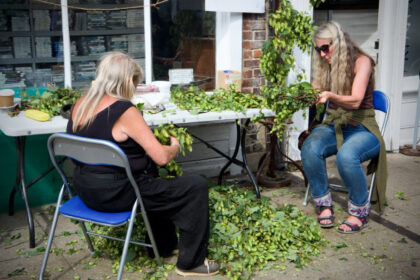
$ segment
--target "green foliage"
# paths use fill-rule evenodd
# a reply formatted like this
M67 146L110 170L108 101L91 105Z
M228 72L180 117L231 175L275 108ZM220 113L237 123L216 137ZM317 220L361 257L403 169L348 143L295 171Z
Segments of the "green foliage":
M397 191L394 196L396 198L400 200L408 200L403 191Z
M231 185L212 188L210 192L210 206L211 236L209 249L210 259L220 260L223 273L232 279L249 279L255 271L266 268L270 261L284 261L288 260L295 263L298 268L308 262L310 255L319 255L319 247L325 244L320 228L314 219L305 215L294 205L285 205L277 209L270 204L269 198L263 197L258 200L253 192Z
M333 247L335 251L337 251L342 248L348 247L347 243L343 242L341 243L335 244Z
M193 139L191 135L187 133L187 129L180 127L176 127L172 124L161 124L153 130L155 136L161 144L166 145L170 145L170 136L176 137L179 142L180 146L180 155L185 156L186 149L191 152L192 148ZM163 167L158 166L159 176L165 178L173 177L172 173L177 176L181 176L183 172L181 165L175 162L175 160L171 160L170 162Z
M48 114L52 117L60 115L60 111L62 107L67 104L74 104L77 98L81 97L81 91L67 88L65 89L50 89L44 92L42 95L37 92L36 96L29 96L24 90L21 94L21 110L30 109L36 109L44 112Z
M277 133L280 140L282 135L286 131L287 127L295 112L310 106L315 102L317 92L313 89L311 84L307 82L302 82L282 87L278 86L262 87L263 96L265 97L269 108L276 112L276 115L274 119L274 124L270 133Z
M139 111L143 111L145 106L144 107L144 103L139 103L135 105L136 107Z
M271 39L266 42L262 48L263 52L260 62L260 67L264 75L266 80L279 86L285 86L289 71L295 67L294 63L295 61L292 50L295 46L299 47L302 51L309 53L311 45L311 40L313 33L313 26L311 20L311 16L307 13L295 10L289 0L281 0L279 8L269 16L269 24L273 31L273 35Z
M318 8L320 4L324 3L326 0L310 0L311 6L316 7L314 8Z
M181 110L190 110L191 113L196 113L212 111L220 112L224 110L231 110L237 112L244 112L248 109L253 108L260 108L267 107L264 98L255 94L243 93L237 90L236 84L232 84L228 89L216 89L213 94L208 94L202 89L192 86L185 90L181 87L178 87L171 90L171 99Z
M244 112L248 109L257 108L268 108L277 113L274 119L274 125L271 132L281 136L287 127L291 118L295 112L310 106L315 102L317 93L309 82L303 82L281 87L274 86L270 87L262 87L262 96L238 91L236 85L232 85L227 89L221 89L215 90L213 94L208 94L202 89L192 86L187 89L180 87L171 90L171 99L180 109L189 110L191 114L196 114L211 111L220 112L224 110L231 110L237 112ZM261 114L251 120L255 122L261 119L265 116ZM317 107L318 113L323 111L323 105Z
M263 53L260 59L260 68L267 82L267 86L261 87L262 95L268 100L269 108L273 109L276 113L274 120L274 125L272 129L280 138L287 127L287 123L292 117L295 112L313 105L316 99L316 93L308 83L301 82L304 77L302 72L297 77L298 83L287 85L287 78L290 70L295 68L295 60L293 52L294 47L299 47L303 52L310 53L310 48L312 44L312 38L314 27L311 20L311 16L307 13L295 10L289 0L281 0L279 8L269 16L269 24L273 32L273 37L266 41L262 48ZM311 0L312 6L317 6L326 0ZM306 96L303 98L296 98L300 96Z
M313 218L305 215L294 205L286 205L276 208L270 204L269 198L263 196L261 199L257 199L252 191L232 185L214 187L209 190L210 222L209 259L214 259L221 264L221 273L232 279L249 279L256 271L276 266L273 262L282 262L291 261L298 267L302 267L309 261L311 256L317 256L320 252L320 248L326 244L320 228ZM164 265L164 270L158 269L156 262L145 256L144 248L139 246L130 246L130 262L125 263L125 270L130 271L146 271L146 279L166 279L168 270L174 269L174 265ZM119 265L119 260L122 249L122 242L94 237L94 246L101 255L105 255L115 260L113 266L113 274L117 273ZM126 228L110 228L93 225L92 230L101 234L111 234L118 237L123 238ZM133 234L133 239L143 240L146 235L145 229L142 219L138 216Z
M12 235L11 234L9 231L5 236L4 235L0 241L2 243L11 243L13 241L21 238L21 233L19 233Z
M26 275L28 274L25 268L23 267L24 268L19 268L10 273L8 273L8 277L13 277L17 276Z

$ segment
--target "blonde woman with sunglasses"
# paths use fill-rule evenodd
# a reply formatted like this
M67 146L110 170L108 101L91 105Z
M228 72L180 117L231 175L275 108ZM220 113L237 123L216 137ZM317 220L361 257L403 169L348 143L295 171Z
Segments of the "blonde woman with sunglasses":
M325 160L328 156L336 154L336 164L340 175L349 193L348 206L349 217L338 226L339 233L353 233L358 232L368 225L368 217L371 205L368 199L368 184L361 163L368 160L372 160L369 168L377 169L377 179L374 190L378 195L377 204L380 210L384 203L386 180L386 157L385 146L375 119L375 114L372 101L375 84L374 77L374 61L354 43L338 23L331 21L319 27L316 31L313 38L315 45L312 63L312 83L314 87L321 90L316 104L328 104L328 110L327 117L321 125L317 126L303 144L301 152L302 163L310 185L313 199L318 215L318 222L322 228L334 227L334 215L332 198L328 182Z

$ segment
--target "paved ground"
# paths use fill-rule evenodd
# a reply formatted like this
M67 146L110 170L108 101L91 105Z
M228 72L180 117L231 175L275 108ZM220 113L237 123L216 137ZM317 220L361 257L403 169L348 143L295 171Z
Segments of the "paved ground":
M420 157L412 157L400 154L388 154L389 180L387 194L389 205L382 216L372 213L369 226L361 234L347 235L340 234L334 229L322 229L330 244L323 249L319 257L315 258L307 267L297 270L294 264L286 263L284 270L275 269L260 271L254 275L252 279L416 279L420 279ZM21 211L10 217L6 214L0 215L0 279L37 279L42 259L42 253L38 254L36 249L28 249L28 233L25 212ZM82 241L72 244L71 240L79 240L75 233L79 228L65 219L60 218L53 247L65 249L67 253L71 247L82 248L73 254L51 254L48 267L50 275L49 279L108 279L112 275L111 261L104 259L93 259ZM315 216L312 204L303 207L304 184L299 172L290 172L292 185L286 188L267 189L262 194L273 197L273 203L280 204L286 203L295 204L309 215ZM34 209L37 249L44 245L51 217L45 207ZM333 198L337 206L336 220L341 221L346 218L345 206L346 202L346 194L333 192ZM143 279L144 275L140 273L124 273L124 279ZM184 279L171 271L168 279ZM217 276L212 279L228 279L223 276ZM330 173L334 174L334 167L331 163ZM172 263L176 260L172 258L166 263ZM92 268L86 269L90 262ZM70 232L67 237L63 232Z

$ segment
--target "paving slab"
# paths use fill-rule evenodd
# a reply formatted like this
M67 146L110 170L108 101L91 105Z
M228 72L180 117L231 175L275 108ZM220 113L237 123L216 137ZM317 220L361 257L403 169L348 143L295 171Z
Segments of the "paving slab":
M277 263L280 268L257 271L251 279L323 279L409 279L420 280L420 225L419 221L420 211L420 158L390 153L388 157L388 169L389 173L387 194L388 206L381 217L373 211L368 227L358 234L345 235L338 233L335 228L321 230L329 242L321 251L320 255L313 258L307 266L297 269L294 263ZM45 246L51 220L48 207L33 208L36 233L36 248L30 250L26 213L19 210L13 217L6 214L0 214L0 279L38 279L43 253L36 250ZM47 271L48 279L72 280L79 279L114 279L112 272L112 260L105 257L99 258L92 257L85 242L80 239L80 229L66 218L61 218L58 223L53 247L61 249L50 255ZM298 171L287 173L292 183L289 187L264 189L262 194L272 198L272 203L279 206L285 203L297 205L305 214L316 217L313 206L310 202L306 207L302 205L305 189L302 175ZM346 194L333 191L333 198L336 206L336 222L346 219ZM145 272L125 272L123 279L145 279ZM168 278L172 280L189 279L203 279L192 277L186 278L176 275L174 271L169 271ZM334 173L334 162L329 160L329 172ZM175 264L176 256L165 260L165 263ZM229 279L225 276L219 275L207 279ZM405 200L398 198L397 193L404 194Z

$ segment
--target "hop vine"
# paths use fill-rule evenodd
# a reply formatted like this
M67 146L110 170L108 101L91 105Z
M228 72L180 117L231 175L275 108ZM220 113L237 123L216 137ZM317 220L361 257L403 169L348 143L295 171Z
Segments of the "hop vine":
M274 124L271 132L276 134L280 138L286 130L289 123L294 113L302 109L309 107L314 104L318 93L308 82L302 82L305 73L302 69L298 76L296 83L287 85L287 78L290 70L295 69L295 59L293 55L293 49L297 46L304 52L309 54L312 43L312 38L314 30L314 26L310 15L306 13L295 10L289 0L281 0L279 8L269 16L269 25L272 29L273 35L270 39L265 42L262 48L263 53L260 60L260 68L266 80L266 86L261 87L261 94L267 99L268 107L275 111ZM326 0L311 0L312 6L317 6Z
M193 140L192 136L188 133L186 128L176 127L172 124L161 124L153 130L154 135L162 145L170 145L170 136L176 137L179 142L180 146L180 154L184 157L186 151L192 152L192 148ZM169 178L177 176L182 176L183 173L182 166L173 159L163 167L158 167L159 176L162 178Z
M225 275L230 279L250 279L256 271L269 268L284 269L287 262L293 262L297 268L304 267L315 256L319 255L321 248L327 244L327 240L323 237L321 229L314 218L307 216L294 205L286 204L275 208L271 203L269 197L256 198L254 192L235 185L225 185L209 188L210 222L209 258L218 261L221 265L221 273ZM125 267L126 272L140 271L146 274L145 279L167 279L169 271L174 269L175 265L166 263L163 270L158 269L156 261L146 256L145 247L137 246L130 246ZM115 276L118 270L123 243L113 240L101 238L94 236L93 241L96 252L99 256L107 256L114 260L113 271ZM90 229L97 233L111 235L123 238L125 233L124 227L109 228L96 225L92 225ZM133 239L144 240L146 233L143 221L139 215L136 219L136 227L132 234Z

